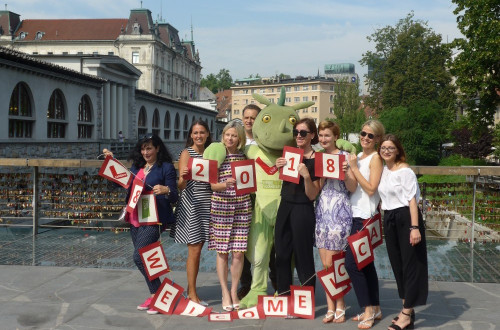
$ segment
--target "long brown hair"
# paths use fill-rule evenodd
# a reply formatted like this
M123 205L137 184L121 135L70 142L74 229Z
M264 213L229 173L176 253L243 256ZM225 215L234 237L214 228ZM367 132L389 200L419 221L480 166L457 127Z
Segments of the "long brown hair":
M394 144L398 151L398 154L396 155L395 162L398 163L402 162L406 162L406 154L402 145L398 138L395 135L391 134L387 134L382 137L378 149L379 156L381 151L380 150L382 143L386 141L390 141Z

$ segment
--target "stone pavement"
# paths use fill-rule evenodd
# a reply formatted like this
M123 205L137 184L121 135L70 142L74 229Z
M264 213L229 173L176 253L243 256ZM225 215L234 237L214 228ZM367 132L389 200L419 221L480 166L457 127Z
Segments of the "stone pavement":
M316 320L287 320L279 318L270 318L263 320L235 320L231 323L209 322L207 318L198 318L173 315L149 315L136 309L136 305L140 304L147 297L147 288L140 273L136 270L60 267L0 265L0 329L69 329L73 330L86 329L225 329L233 328L242 329L293 329L297 328L318 329L357 329L356 323L349 321L342 324L322 324L321 320L326 311L325 297L321 285L317 282L316 299ZM498 310L500 303L500 284L489 283L444 282L431 281L428 304L416 309L417 320L415 325L420 329L496 329L500 321ZM374 329L387 329L391 319L399 311L401 303L397 296L396 285L393 280L380 280L380 291L383 319L375 324ZM216 275L213 271L199 274L199 295L206 300L215 311L221 312L220 289ZM346 298L348 318L359 312L354 293L350 292ZM185 272L174 271L167 276L185 288L186 283Z

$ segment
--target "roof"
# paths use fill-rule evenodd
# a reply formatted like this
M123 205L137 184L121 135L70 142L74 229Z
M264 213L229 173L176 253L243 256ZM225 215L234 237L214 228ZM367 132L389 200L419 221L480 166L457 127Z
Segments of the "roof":
M15 33L15 37L19 37L22 32L27 33L23 40L28 41L36 40L37 31L43 33L41 40L114 40L119 36L121 32L127 25L129 19L28 19L23 21Z
M153 21L152 22L151 12L147 9L133 9L130 13L129 19L125 23L126 28L125 30L125 34L134 34L133 31L134 24L137 23L140 25L140 34L145 35L151 35L154 28Z
M215 94L216 98L218 114L216 117L217 119L226 118L227 118L227 111L232 109L232 92L229 88L228 90L224 90Z

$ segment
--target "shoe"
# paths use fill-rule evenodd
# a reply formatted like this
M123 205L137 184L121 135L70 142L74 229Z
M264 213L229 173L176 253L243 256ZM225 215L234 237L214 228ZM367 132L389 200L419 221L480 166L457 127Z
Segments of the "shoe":
M232 306L234 311L235 310L239 310L240 308L240 304L239 303L237 304L233 304Z
M210 305L206 302L202 300L198 303L201 305L205 307L209 306Z
M249 292L251 287L250 286L246 286L244 287L240 287L237 292L237 296L240 300L244 298L248 293Z
M331 310L328 310L324 317L322 321L323 321L324 324L331 322L332 322L336 315L335 316L335 311Z
M403 328L394 323L387 328L397 330L410 329L414 329L414 312L412 311L413 312L409 314L405 313L402 311L401 313L405 315L410 317L410 323L406 326ZM400 319L397 316L398 320Z
M137 309L140 310L148 310L152 300L152 297L150 297L146 299L143 304L137 306Z
M415 316L415 312L413 309L410 315L411 315L410 317L412 322L414 323L415 322L416 314ZM393 318L392 323L396 323L398 321L399 317L397 316Z
M358 325L358 329L369 329L373 327L375 318L375 314L372 315L372 316L366 319L359 322Z
M334 314L335 315L333 323L344 323L345 321L345 311L347 310L343 309L337 308ZM343 316L344 318L344 320L342 321L337 321L342 318ZM340 312L340 315L337 315L337 312Z
M226 306L222 305L222 309L225 311L229 312L233 311L233 307L232 305L228 305Z
M353 321L358 322L362 319L363 315L364 317L364 312L350 319ZM376 313L374 319L377 320L381 320L382 318L382 312L380 311Z
M152 307L147 310L147 314L152 315L158 314L159 312L156 308Z

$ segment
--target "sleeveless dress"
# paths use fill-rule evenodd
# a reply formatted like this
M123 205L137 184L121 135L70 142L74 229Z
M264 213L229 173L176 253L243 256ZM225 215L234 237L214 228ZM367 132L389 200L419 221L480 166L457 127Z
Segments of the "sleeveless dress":
M208 241L209 237L210 206L212 191L209 183L201 182L192 180L188 180L185 189L180 193L179 200L176 207L175 214L176 222L170 233L170 237L174 238L176 243L191 244L196 244ZM187 150L191 158L202 158L202 155L197 153L194 149L188 146Z
M315 231L316 247L326 249L331 251L342 250L347 243L347 238L350 234L352 225L352 215L351 204L349 196L349 192L346 187L344 181L333 179L327 179L322 189L319 197L317 201L315 212L316 216L316 227ZM340 151L340 154L349 155L344 151Z
M252 207L249 193L237 196L233 186L223 191L213 192L211 200L211 216L210 221L208 250L215 250L219 253L244 252L247 250L247 242L252 212ZM243 154L228 154L219 168L219 183L224 182L232 176L231 167L231 162L247 159Z

